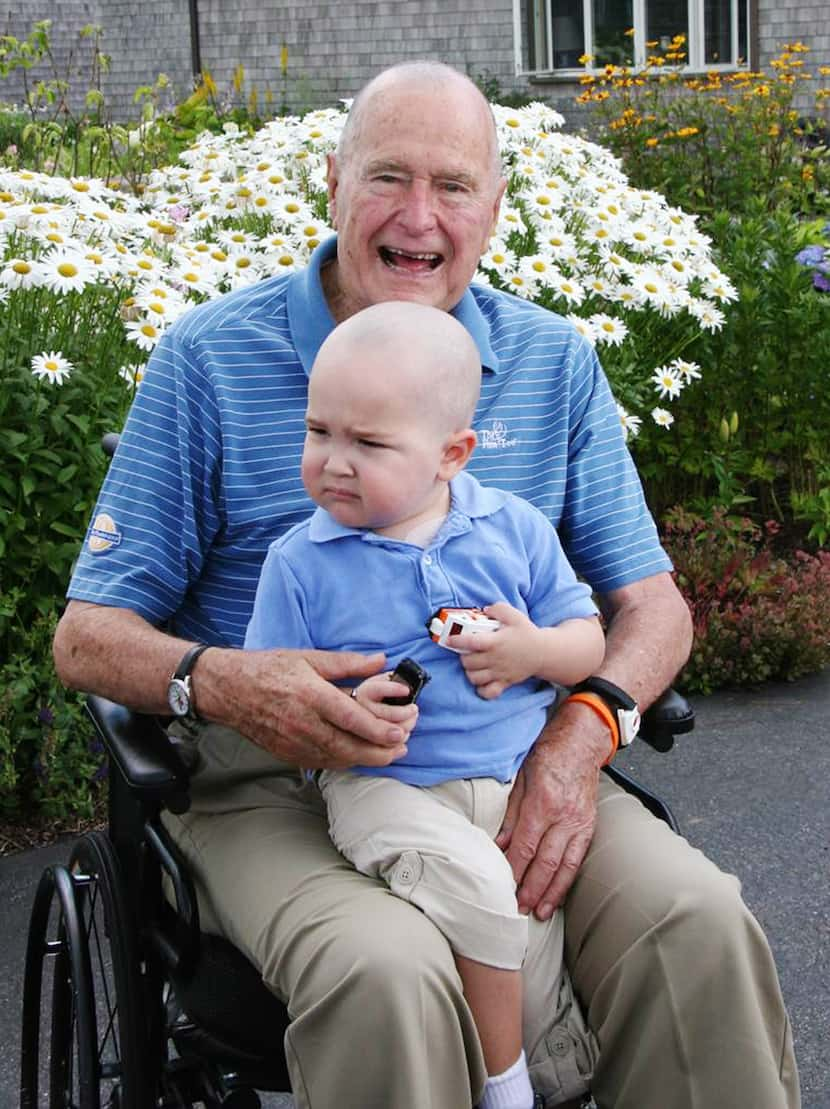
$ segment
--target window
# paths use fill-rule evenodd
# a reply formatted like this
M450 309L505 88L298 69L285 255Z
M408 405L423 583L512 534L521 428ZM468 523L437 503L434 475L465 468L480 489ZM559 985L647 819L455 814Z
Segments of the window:
M580 57L592 56L591 69L601 69L608 65L639 67L645 65L648 57L668 49L675 35L684 35L685 65L691 70L715 68L740 68L748 66L749 0L513 0L517 72L526 74L575 71L584 72Z

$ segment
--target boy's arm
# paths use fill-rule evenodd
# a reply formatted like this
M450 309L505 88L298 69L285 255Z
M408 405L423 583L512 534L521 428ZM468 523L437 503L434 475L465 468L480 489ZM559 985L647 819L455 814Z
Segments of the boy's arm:
M485 614L501 622L501 628L492 633L463 636L458 644L466 653L460 657L466 674L482 698L491 699L498 697L508 687L534 677L556 684L568 686L578 683L596 671L603 660L605 648L604 638L598 617L569 618L554 626L538 627L529 617L509 604L502 602L484 608Z

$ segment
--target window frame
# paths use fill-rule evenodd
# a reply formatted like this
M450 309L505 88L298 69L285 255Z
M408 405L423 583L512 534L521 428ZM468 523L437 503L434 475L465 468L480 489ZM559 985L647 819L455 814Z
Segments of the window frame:
M554 68L553 9L556 0L512 0L513 6L515 72L517 76L567 80L574 81L587 74L599 74L605 71L605 67L592 65ZM705 63L704 8L705 0L678 0L688 4L689 15L688 39L685 45L687 60L681 71L685 73L716 71L732 72L750 68L755 22L755 4L749 0L730 0L731 30L733 57L727 62ZM547 49L546 65L534 68L524 67L524 57L531 45L525 41L525 20L523 7L535 4L542 5ZM646 0L632 0L634 31L634 62L631 68L634 73L646 67L648 55L655 53L646 47ZM582 0L585 44L593 45L593 0ZM737 54L739 35L739 11L741 3L746 5L746 29L747 57L739 58ZM655 72L660 72L660 68L650 67Z

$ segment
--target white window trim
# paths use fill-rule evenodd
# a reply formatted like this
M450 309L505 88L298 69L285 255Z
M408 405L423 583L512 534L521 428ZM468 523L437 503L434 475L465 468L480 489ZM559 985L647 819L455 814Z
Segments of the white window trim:
M686 43L687 63L680 71L688 74L715 71L731 72L741 69L749 69L749 58L737 59L739 17L739 4L746 0L731 0L731 37L735 54L730 62L704 63L704 0L689 0L689 20L688 39ZM515 72L517 76L547 76L571 80L575 80L587 73L596 74L604 72L604 67L554 68L552 62L553 53L552 0L545 0L546 35L548 46L547 66L534 69L523 69L523 52L524 26L522 16L522 0L513 0L514 52ZM633 71L638 71L645 67L648 54L645 35L645 0L633 0L634 36L634 60ZM586 41L593 40L593 0L583 0L583 23ZM751 41L752 5L748 5L747 41Z

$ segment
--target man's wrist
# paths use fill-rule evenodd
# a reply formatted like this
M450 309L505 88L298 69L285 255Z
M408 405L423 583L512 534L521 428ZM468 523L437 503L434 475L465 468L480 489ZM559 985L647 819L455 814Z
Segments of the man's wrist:
M565 745L577 752L580 760L589 761L599 770L607 760L610 746L609 728L587 705L566 701L562 702L537 743L548 741L551 746L560 746Z
M199 656L198 662L191 675L191 686L199 718L218 723L229 724L233 702L230 690L235 683L227 682L228 656L237 653L228 648L215 647Z

